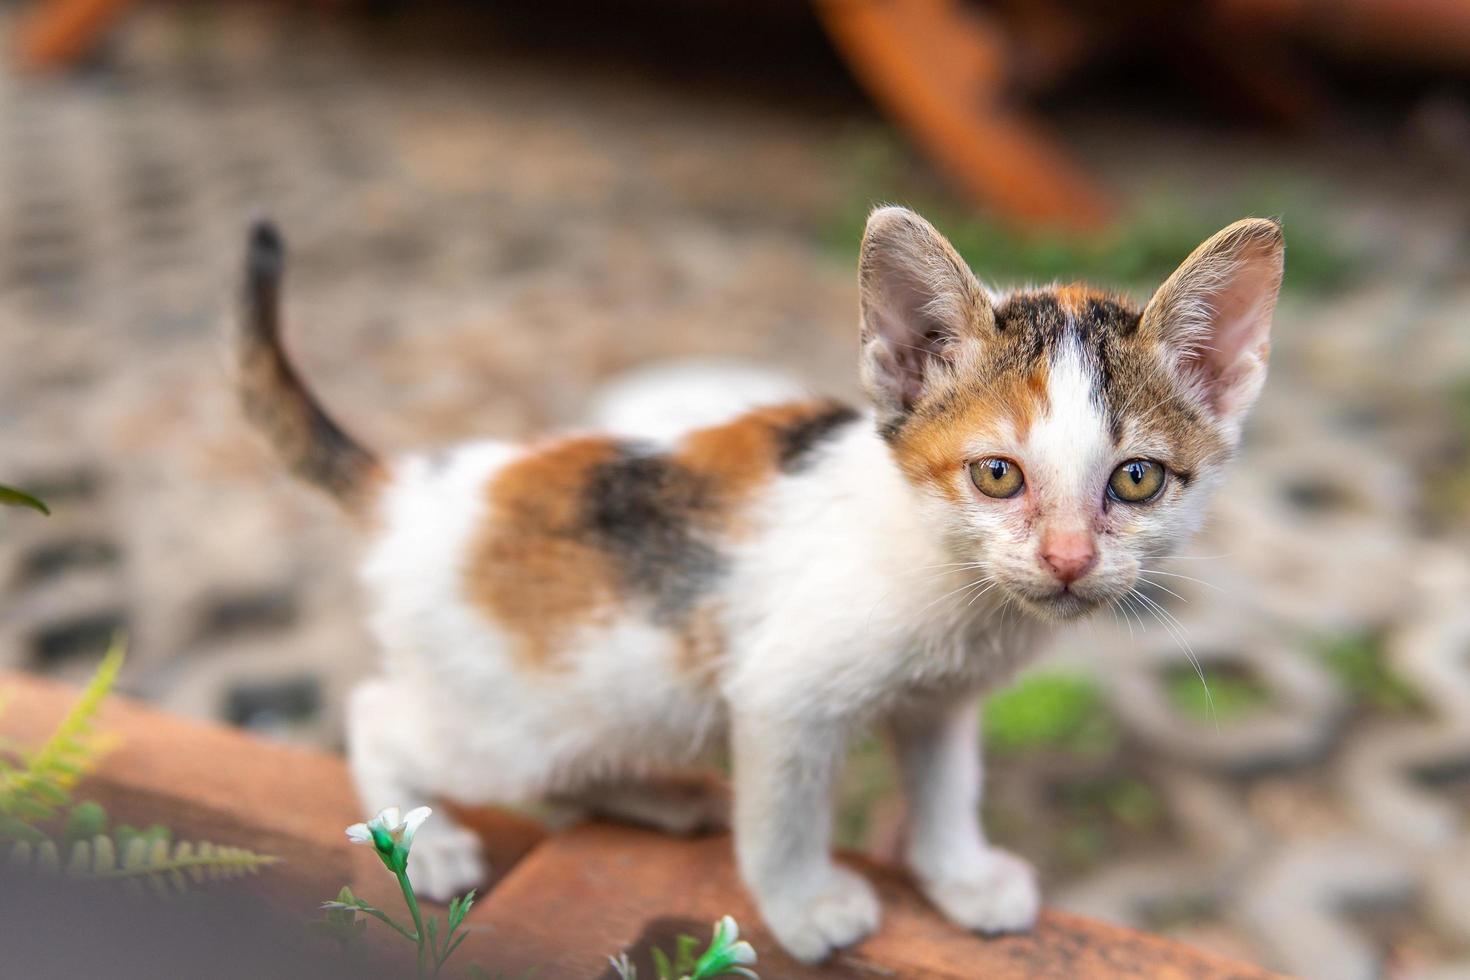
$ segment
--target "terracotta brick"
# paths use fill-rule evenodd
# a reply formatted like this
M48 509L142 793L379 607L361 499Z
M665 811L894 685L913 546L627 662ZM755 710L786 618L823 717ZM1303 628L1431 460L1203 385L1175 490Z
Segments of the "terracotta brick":
M824 969L805 968L782 955L761 925L735 874L726 837L684 840L628 828L590 824L541 843L541 830L523 819L489 811L475 811L469 821L485 838L490 861L503 880L479 902L470 919L471 936L455 958L517 975L532 967L543 977L598 977L606 972L608 953L667 941L682 930L704 934L719 915L734 914L761 955L761 975L768 978L894 975L912 978L1158 977L1181 978L1265 977L1263 971L1214 958L1166 940L1050 911L1031 935L984 940L945 924L895 872L863 863L885 899L885 923L880 933ZM166 823L180 836L247 846L282 856L283 862L250 883L252 888L306 910L350 880L361 895L397 912L396 889L368 849L348 844L342 828L361 817L340 757L268 743L232 730L169 717L115 696L102 709L98 727L120 740L80 793L106 805L115 822ZM50 681L6 674L0 683L11 699L0 720L0 735L24 745L39 744L76 697L76 690Z
M342 759L338 756L268 742L231 729L167 716L115 695L101 708L97 728L118 742L86 779L77 795L98 800L107 808L113 823L166 824L177 837L243 846L282 857L282 862L250 881L253 889L308 907L335 894L343 883L392 909L401 901L392 880L368 848L349 844L344 827L363 818ZM8 704L0 719L0 736L22 745L37 745L47 737L78 695L72 687L25 675L2 675L0 690L8 694ZM493 811L468 811L469 823L485 837L488 857L497 876L505 874L544 835L539 826L525 819Z
M1263 978L1272 974L1251 966L1229 962L1165 939L1047 910L1038 928L1029 935L982 939L944 922L897 873L853 859L879 887L884 903L885 922L877 935L820 969L802 966L782 954L761 924L737 879L727 838L680 840L629 828L591 825L560 835L535 850L472 914L473 934L460 955L515 975L535 966L539 977L597 977L605 974L608 955L653 937L667 946L669 936L687 927L703 940L719 915L733 914L760 955L759 973L766 978L897 976L925 980L979 976L992 980L1052 978Z

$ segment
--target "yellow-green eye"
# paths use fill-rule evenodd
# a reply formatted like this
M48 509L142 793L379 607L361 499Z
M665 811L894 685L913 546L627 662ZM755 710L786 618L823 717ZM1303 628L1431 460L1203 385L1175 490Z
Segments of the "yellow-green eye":
M987 458L971 464L970 473L972 480L978 489L987 496L995 498L1007 498L1015 496L1024 487L1024 478L1019 466L1008 460L1000 458Z
M1137 459L1123 463L1114 470L1108 483L1108 492L1114 499L1129 503L1144 503L1156 497L1165 485L1166 470L1159 462L1143 459Z

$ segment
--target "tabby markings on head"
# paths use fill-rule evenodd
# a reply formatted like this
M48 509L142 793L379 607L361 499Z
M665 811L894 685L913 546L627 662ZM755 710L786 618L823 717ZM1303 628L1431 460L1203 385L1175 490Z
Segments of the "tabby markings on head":
M1218 438L1211 428L1199 425L1198 412L1165 369L1165 361L1156 344L1140 336L1141 311L1121 297L1079 284L1010 294L995 304L993 334L987 338L984 361L976 372L918 404L888 438L909 477L931 483L953 498L959 493L948 474L964 453L963 443L979 432L1008 435L1023 444L1034 424L1050 410L1052 371L1062 350L1069 345L1079 353L1093 399L1114 444L1122 444L1130 426L1144 422L1178 448L1182 477L1187 479L1192 463L1219 450Z

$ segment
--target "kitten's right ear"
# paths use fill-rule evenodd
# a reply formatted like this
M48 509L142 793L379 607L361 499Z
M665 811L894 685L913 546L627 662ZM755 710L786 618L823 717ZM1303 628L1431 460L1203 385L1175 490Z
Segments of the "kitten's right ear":
M1141 332L1163 345L1185 377L1199 386L1210 406L1235 434L1265 380L1271 324L1283 276L1284 242L1280 224L1268 219L1250 218L1235 222L1200 245L1156 292L1142 315Z
M862 244L859 267L861 323L861 378L865 389L878 410L879 426L885 429L895 426L933 386L936 376L948 371L959 359L977 353L995 319L986 292L947 240L920 216L902 207L880 207L869 216Z

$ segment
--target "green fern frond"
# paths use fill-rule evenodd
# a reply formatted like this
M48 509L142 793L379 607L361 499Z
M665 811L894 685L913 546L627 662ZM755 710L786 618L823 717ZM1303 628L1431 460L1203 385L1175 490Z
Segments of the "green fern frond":
M279 858L236 847L208 843L180 842L171 848L166 840L132 837L119 859L119 848L112 837L98 834L90 840L76 841L64 854L53 841L20 841L13 845L6 863L11 870L51 875L64 874L69 878L98 882L109 881L119 882L130 891L141 894L145 885L160 895L187 891L192 885L253 875L262 867L278 862Z
M10 760L19 760L24 754L23 749L11 740L0 737L0 784L6 779L8 774L15 770ZM3 688L0 692L0 717L4 714L13 696L13 690Z
M85 690L47 742L22 761L21 767L0 769L0 815L31 824L49 819L70 800L70 791L106 748L106 740L94 732L93 723L98 709L114 683L125 658L124 642L119 638L114 641Z
M0 504L14 506L27 507L47 515L51 514L48 506L38 498L8 485L0 484Z

